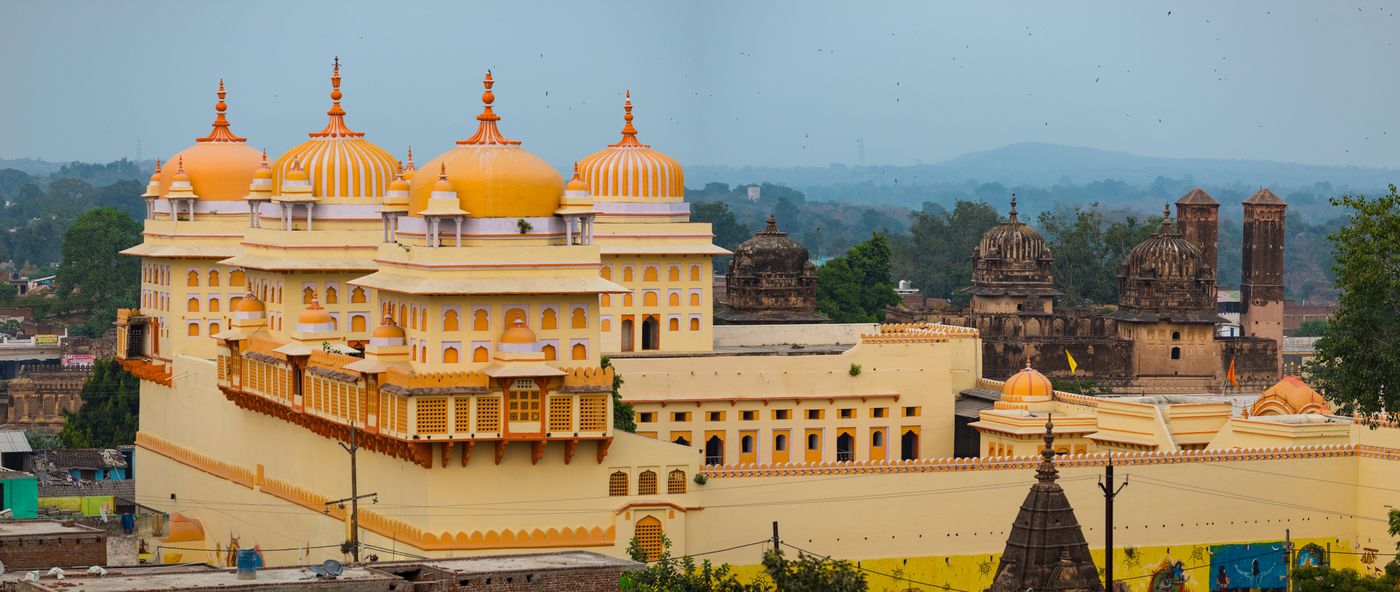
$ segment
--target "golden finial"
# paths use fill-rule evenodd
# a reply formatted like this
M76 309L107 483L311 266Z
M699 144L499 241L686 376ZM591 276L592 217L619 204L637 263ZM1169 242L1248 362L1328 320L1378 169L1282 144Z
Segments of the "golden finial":
M237 137L231 132L229 123L226 117L227 104L225 100L227 95L223 79L221 77L217 93L218 100L216 104L216 117L210 134L201 138L196 138L196 142L242 142L247 138Z
M499 115L495 114L492 107L495 97L492 89L494 82L490 69L488 70L483 80L484 91L482 95L482 100L484 105L482 113L475 118L479 121L477 132L468 139L456 141L460 145L489 145L493 144L508 145L520 144L519 141L505 138L499 131L497 123L500 119Z
M183 156L178 156L177 175L185 174L183 167Z
M622 130L622 139L617 143L609 145L612 147L627 146L645 146L636 139L637 132L632 122L634 117L632 113L633 106L630 97L630 89L625 92L624 112L625 110L624 118L625 124Z
M440 163L440 173L439 180L446 180L447 178L445 167L445 161Z
M396 179L401 181L404 177L404 166L402 161L396 161Z
M405 168L405 172L410 174L416 171L416 167L414 164L412 147L408 145L407 152L407 164Z
M333 59L333 70L331 78L332 90L330 94L332 101L332 106L327 112L329 119L327 126L319 132L307 134L311 137L362 137L365 133L352 131L346 124L344 120L346 113L340 103L343 94L340 89L341 81L338 56Z
M154 175L159 175L162 171L162 160L158 157L155 164Z
M572 180L581 180L580 166L578 161L574 161L573 174Z

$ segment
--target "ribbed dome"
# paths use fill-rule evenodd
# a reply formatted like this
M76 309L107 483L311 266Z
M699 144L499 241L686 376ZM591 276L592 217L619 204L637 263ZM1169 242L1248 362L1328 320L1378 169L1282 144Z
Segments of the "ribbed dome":
M1016 209L1016 201L1013 197L1008 218L984 233L979 242L977 249L980 256L986 258L998 258L1008 261L1021 261L1033 264L1043 258L1051 258L1051 253L1044 240L1034 229L1020 221Z
M807 248L778 229L775 217L770 216L766 228L737 247L731 260L729 272L737 275L786 274L801 274L812 266Z
M485 90L483 94L484 110L478 117L478 131L470 138L458 141L458 146L428 162L413 175L409 214L415 215L426 207L439 175L440 167L445 166L446 178L458 194L461 208L474 217L550 217L559 208L564 186L564 180L555 169L539 157L521 148L518 141L506 139L499 131L497 124L500 117L493 112L491 105L494 100L492 77L488 72L484 82Z
M620 141L579 161L579 166L590 193L593 197L683 199L685 190L682 168L678 162L638 141L637 132L632 123L633 118L629 90L625 104L625 123Z
M1059 295L1053 284L1053 256L1043 238L1032 228L1019 220L1016 207L1017 201L1013 195L1007 218L984 233L973 252L972 286L964 290L974 296L997 297L1027 297L1046 298Z
M1002 391L1002 401L1011 401L1049 400L1053 394L1053 386L1051 381L1041 373L1034 369L1027 363L1025 368L1008 378L1004 383Z
M319 132L308 133L311 139L289 150L278 158L274 166L274 193L282 194L282 184L286 175L292 170L294 160L298 162L312 180L312 194L318 197L382 197L393 179L396 169L396 161L390 153L363 138L364 133L350 130L344 122L345 111L340 104L341 96L338 59L332 69L332 107L327 113L329 120L325 128Z
M1196 279L1202 265L1201 254L1198 248L1183 237L1172 220L1167 209L1159 231L1133 248L1125 264L1128 278L1155 278L1160 280L1175 279Z
M224 100L227 94L221 79L217 94L219 99L216 105L216 117L210 135L196 139L196 143L166 160L166 165L160 173L160 195L166 195L180 168L188 177L195 195L202 199L226 201L240 200L245 196L261 158L260 152L245 143L245 138L234 136L230 130L230 125L225 116L227 105ZM182 163L181 167L171 167L169 163Z
M1329 404L1324 397L1314 390L1297 376L1290 375L1284 377L1277 383L1264 391L1251 407L1249 414L1255 416L1304 414L1309 413L1328 414L1332 412Z

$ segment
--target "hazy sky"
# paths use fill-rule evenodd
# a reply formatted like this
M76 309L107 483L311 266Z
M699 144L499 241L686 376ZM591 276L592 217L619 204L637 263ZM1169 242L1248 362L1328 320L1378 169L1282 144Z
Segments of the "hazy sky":
M623 90L633 89L640 138L687 164L819 165L856 161L857 138L864 137L867 164L932 162L1017 141L1053 142L1163 156L1246 158L1315 163L1395 166L1400 160L1400 129L1395 126L1400 79L1396 8L1374 2L969 2L935 5L928 2L394 2L347 0L328 2L88 2L0 0L0 156L103 161L135 154L139 134L145 158L170 155L208 131L217 80L226 79L233 130L276 154L324 126L330 60L341 56L348 124L397 155L410 143L423 161L471 134L480 108L481 74L493 68L502 131L560 167L617 139Z

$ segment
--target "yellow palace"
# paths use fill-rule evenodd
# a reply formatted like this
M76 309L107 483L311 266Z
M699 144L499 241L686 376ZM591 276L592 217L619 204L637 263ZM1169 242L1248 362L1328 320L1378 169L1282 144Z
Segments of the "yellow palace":
M640 141L628 95L620 139L581 159L569 180L507 135L489 72L475 129L428 161L400 160L347 125L337 62L324 127L274 159L232 133L222 81L212 131L160 165L148 184L144 242L124 252L142 260L141 307L118 313L118 358L142 380L137 501L175 516L170 532L152 544L163 561L225 561L229 546L260 547L273 565L340 557L349 507L334 501L350 496L349 457L339 444L357 437L359 482L361 540L378 555L452 556L577 547L622 556L634 535L654 557L665 534L676 554L711 552L768 538L773 520L801 547L969 590L991 580L976 567L998 554L1035 462L1035 438L1051 412L1063 443L1063 482L1094 542L1102 531L1093 476L1112 453L1149 483L1120 498L1120 543L1139 547L1146 558L1117 572L1150 571L1194 545L1277 541L1285 530L1339 552L1333 564L1360 565L1361 549L1391 547L1378 516L1400 474L1400 429L1372 429L1325 413L1301 387L1282 385L1248 417L1219 402L1164 396L1109 401L1054 391L1033 369L1004 383L982 376L977 331L934 324L715 326L711 257L727 252L713 244L710 225L690 221L681 165ZM953 459L955 414L965 392L999 393L998 405L980 413L981 458ZM616 372L625 378L622 394L636 408L637 434L615 431L610 393ZM707 556L739 565L758 563L756 546ZM1240 501L1265 492L1271 503Z

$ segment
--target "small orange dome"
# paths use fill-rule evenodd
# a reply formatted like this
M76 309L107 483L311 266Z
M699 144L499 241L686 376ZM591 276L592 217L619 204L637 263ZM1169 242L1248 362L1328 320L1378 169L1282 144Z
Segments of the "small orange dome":
M502 333L500 340L502 344L532 344L536 342L536 337L534 333L524 325L522 320L516 319L513 326Z
M406 334L402 327L398 326L390 315L385 315L381 324L373 330L371 337L374 338L388 339L397 338L404 338Z
M1051 398L1053 394L1053 387L1050 379L1031 367L1028 360L1026 367L1010 377L1005 381L1002 391L1002 399L1010 401L1044 400Z
M243 296L235 305L234 310L236 312L260 313L265 312L265 304L250 292L246 292Z
M258 168L254 174L254 178L260 180L265 179L269 180L273 178L273 173L266 150L265 148L262 152L262 160Z
M161 178L162 169L161 164L161 160L157 157L155 168L149 180L152 183L159 183Z
M441 162L440 170L440 174L437 181L433 184L433 192L449 192L456 193L453 184L447 179L446 164Z
M1289 375L1283 377L1279 382L1264 391L1249 410L1249 416L1308 414L1306 413L1332 414L1330 406L1324 397L1318 393L1297 376Z
M583 180L580 175L580 169L578 161L574 162L574 173L572 178L566 185L566 191L588 191L588 185Z
M176 182L187 183L190 181L190 177L184 168L184 161L183 157L179 157L177 161L178 163L177 170L171 179L172 183Z
M283 181L309 181L309 175L302 167L298 159L294 158L291 164L291 168L286 174Z
M334 322L333 318L329 312L322 308L317 298L313 298L310 304L303 310L298 319L298 324L313 325L330 324Z

